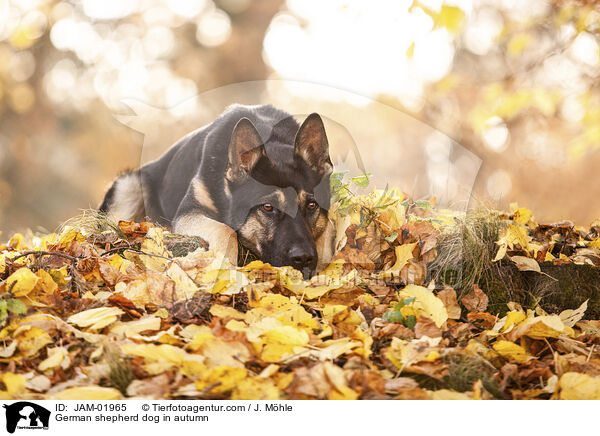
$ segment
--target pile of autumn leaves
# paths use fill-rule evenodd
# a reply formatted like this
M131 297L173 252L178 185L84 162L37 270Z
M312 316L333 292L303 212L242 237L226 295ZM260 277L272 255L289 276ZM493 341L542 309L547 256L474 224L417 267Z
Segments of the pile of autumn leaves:
M538 308L525 309L508 301L506 316L487 312L488 296L476 286L464 296L427 278L427 264L435 259L438 237L456 222L456 213L432 210L404 200L401 193L376 191L367 196L357 196L346 202L344 213L333 211L337 229L337 254L330 266L309 281L289 267L275 268L256 260L243 267L232 267L222 255L200 248L175 258L167 245L168 232L147 223L119 222L119 231L95 233L67 226L61 233L38 237L16 235L0 248L0 399L118 399L122 398L283 399L410 399L573 398L600 399L600 321L583 320L587 304L551 315ZM497 261L516 251L521 254L510 258L518 267L535 271L539 256L553 256L531 240L534 226L529 210L514 208L498 241ZM588 241L586 248L600 256L599 241Z

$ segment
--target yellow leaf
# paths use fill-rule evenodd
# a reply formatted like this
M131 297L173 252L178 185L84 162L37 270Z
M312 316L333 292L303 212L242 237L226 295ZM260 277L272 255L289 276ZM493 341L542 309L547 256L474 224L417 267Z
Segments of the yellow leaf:
M336 259L327 266L319 275L320 276L324 275L329 277L333 280L339 280L341 279L345 263L345 259Z
M154 375L159 374L174 367L174 366L184 370L190 370L199 366L204 367L203 363L205 359L204 356L188 353L178 347L166 344L159 345L126 343L121 346L121 350L126 354L142 357L145 359L144 369Z
M66 246L68 244L73 241L79 242L83 242L86 238L74 228L70 226L66 226L63 231L60 235L57 243L62 247Z
M417 244L418 243L412 243L408 244L405 244L395 247L396 263L386 272L394 272L399 273L402 269L408 262L411 259L413 259L413 251Z
M251 283L246 274L240 270L219 268L215 269L208 267L206 272L202 272L196 280L204 284L210 285L212 289L207 289L208 292L215 294L232 295L241 292L243 288ZM214 262L210 265L214 266Z
M560 393L560 399L567 400L600 400L600 378L594 377L584 374L572 372L567 372L561 376L559 381Z
M58 286L49 273L42 269L39 269L36 274L39 278L36 288L43 292L47 294L53 294L58 288Z
M510 224L507 228L505 235L506 241L509 247L512 248L517 244L526 249L531 238L528 234L526 229L522 227Z
M243 368L234 368L223 366L213 368L202 375L201 379L197 380L195 384L197 389L201 391L206 390L211 393L217 393L228 392L240 384L247 377L247 370Z
M564 324L572 328L578 321L582 319L587 309L587 304L589 300L585 300L579 308L574 310L572 309L568 309L563 311L559 314L559 318L563 321Z
M198 290L198 286L194 282L180 266L175 263L172 263L167 270L166 275L170 278L175 282L175 291L177 300L183 300L190 299Z
M397 368L404 368L416 363L423 361L432 361L437 360L440 356L439 351L439 343L442 337L434 338L422 337L422 338L410 341L393 337L391 345L384 353L385 357L389 359Z
M58 286L65 286L69 283L70 279L68 271L66 266L64 266L59 269L51 269L48 271L51 276Z
M9 276L6 282L6 289L11 291L13 295L17 297L21 297L26 295L30 293L35 287L39 280L39 277L34 274L29 268L24 267L19 269Z
M48 357L37 366L40 371L45 371L51 369L53 369L59 366L64 369L68 368L70 366L71 362L70 358L69 358L67 349L64 347L57 347L53 348L48 348Z
M496 332L508 333L517 325L526 319L525 313L518 311L511 311L503 318L496 323L492 330Z
M34 355L45 346L53 342L50 336L43 330L36 327L24 326L13 332L13 337L18 340L18 350L26 356L24 357L30 357Z
M72 387L56 393L51 396L51 400L117 400L122 399L122 395L117 389L92 385L88 386Z
M16 374L11 372L7 372L0 375L0 379L5 386L6 390L0 390L0 399L5 400L16 398L17 394L21 393L25 389L26 381L24 376L20 374Z
M344 305L325 305L322 310L322 315L324 320L331 321L332 321L334 316L339 313L345 311L348 307Z
M211 315L221 318L230 318L238 320L243 320L246 316L244 313L240 312L233 308L228 306L218 305L220 304L215 304L211 306L209 311Z
M296 353L296 348L301 348L308 344L310 338L307 332L303 329L289 325L285 325L278 319L271 317L266 317L258 320L245 329L246 336L249 341L254 344L262 359L268 362L277 362ZM240 321L230 321L227 325L228 329L233 328L232 323Z
M588 246L591 247L595 248L600 249L600 238L596 238L588 243Z
M328 399L333 400L358 400L359 394L348 386L342 386L336 389L331 390L328 396Z
M493 345L493 349L497 351L500 355L518 363L523 363L527 361L530 357L524 348L512 342L504 340L500 340Z
M146 316L137 320L126 322L118 322L113 324L110 329L110 333L117 336L126 337L136 337L140 332L149 330L156 331L160 329L161 323L161 319L155 316Z
M303 330L289 326L282 326L267 331L262 336L264 339L265 343L274 342L292 346L305 345L308 343L309 337L307 333Z
M500 245L497 253L493 260L493 262L499 261L500 260L504 258L507 252L507 247L506 243L502 243L498 242L499 246Z
M528 257L522 256L513 256L509 259L514 262L520 271L528 271L541 272L540 266L536 260Z
M351 338L346 337L342 338L325 341L320 345L318 350L311 349L306 353L322 361L331 361L344 354L350 353L354 349L361 346L361 342L351 340Z
M512 330L507 337L514 340L522 336L527 336L534 339L541 339L549 337L557 337L564 333L573 337L573 330L569 327L565 325L558 315L547 315L543 316L532 317L527 319Z
M448 314L443 302L434 295L432 291L424 287L410 284L405 287L400 293L401 297L405 298L414 296L415 300L411 305L424 312L424 314L433 320L437 327L442 327L448 318Z
M231 395L231 400L280 400L280 395L279 390L272 380L265 379L257 377L253 377L251 378L246 378L237 383Z
M469 394L454 391L445 389L441 389L436 391L431 392L431 399L436 400L472 400L473 398L468 395Z
M156 256L141 254L132 256L137 256L145 267L149 270L156 272L164 272L171 261L164 258L171 258L172 254L167 250L164 244L164 231L158 227L151 227L148 231L145 238L142 243L141 250L145 253L151 254Z
M121 309L114 307L100 307L102 308L91 309L77 313L68 318L68 322L83 328L88 328L92 330L99 330L111 324L117 320L117 317L124 313Z

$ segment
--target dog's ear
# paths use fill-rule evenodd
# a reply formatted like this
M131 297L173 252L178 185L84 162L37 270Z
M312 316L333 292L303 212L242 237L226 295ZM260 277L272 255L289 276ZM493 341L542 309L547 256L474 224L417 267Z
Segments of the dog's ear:
M295 139L295 154L302 159L312 167L319 172L325 173L331 170L333 166L330 159L329 152L329 147L323 122L321 118L316 112L307 117L297 132Z
M244 176L252 170L262 156L266 156L266 154L262 140L256 128L248 118L241 118L238 122L233 130L229 148L229 157L227 173L226 175L229 180L234 180Z

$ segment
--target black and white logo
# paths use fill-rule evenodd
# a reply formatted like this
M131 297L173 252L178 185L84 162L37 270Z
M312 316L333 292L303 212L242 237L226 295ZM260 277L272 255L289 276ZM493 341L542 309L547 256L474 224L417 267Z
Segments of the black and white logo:
M21 401L8 405L4 405L6 418L6 428L8 433L14 433L16 429L24 429L28 430L43 429L47 430L48 429L51 412L43 407L31 402Z

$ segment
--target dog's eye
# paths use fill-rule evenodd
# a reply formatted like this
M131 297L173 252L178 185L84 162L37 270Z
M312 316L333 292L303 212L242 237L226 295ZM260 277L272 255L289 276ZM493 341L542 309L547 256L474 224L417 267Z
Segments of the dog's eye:
M310 210L315 210L318 206L317 202L313 201L311 201L307 204L307 208Z
M274 210L273 205L269 203L262 204L262 209L267 212L272 212Z

